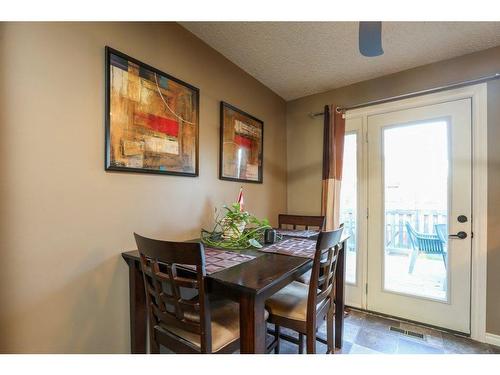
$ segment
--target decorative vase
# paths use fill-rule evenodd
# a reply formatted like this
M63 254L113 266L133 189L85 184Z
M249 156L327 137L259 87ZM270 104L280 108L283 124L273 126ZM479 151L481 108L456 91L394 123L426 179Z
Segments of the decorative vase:
M234 222L229 219L229 218L226 217L221 220L221 226L223 231L222 236L225 239L238 239L241 235L245 229L246 225L245 221Z

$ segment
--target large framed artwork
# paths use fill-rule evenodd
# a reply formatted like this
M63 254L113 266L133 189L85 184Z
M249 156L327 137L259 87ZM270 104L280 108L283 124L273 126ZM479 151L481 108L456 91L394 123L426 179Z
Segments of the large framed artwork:
M106 131L105 170L123 171L191 176L198 176L199 90L195 87L111 48L106 46Z
M219 175L220 179L225 180L259 183L263 183L263 122L225 102L221 102L220 113L220 160Z

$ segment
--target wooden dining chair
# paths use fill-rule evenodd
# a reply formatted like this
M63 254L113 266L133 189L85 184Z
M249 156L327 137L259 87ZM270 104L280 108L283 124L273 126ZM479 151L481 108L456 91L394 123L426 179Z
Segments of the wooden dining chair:
M229 300L223 299L209 299L206 289L205 275L205 260L203 243L171 242L146 238L134 233L140 256L145 287L149 324L150 352L156 354L160 352L160 344L177 353L231 353L239 349L239 305ZM195 270L190 273L189 268ZM177 267L182 264L182 268Z
M313 228L313 229L322 230L324 229L325 220L325 216L311 216L299 215L279 214L278 219L279 229L286 229L286 227L291 226L293 230L297 229L297 226L302 227L306 230Z
M266 301L266 308L269 312L269 322L275 325L274 333L276 342L275 353L279 353L280 327L291 329L306 337L306 343L307 353L316 353L316 334L319 327L326 318L327 330L327 353L334 353L334 285L339 246L343 228L332 231L320 232L317 241L313 263L311 279L309 285L295 281L279 291ZM302 340L299 340L299 354L303 351Z
M303 274L297 277L296 280L300 282L305 284L309 284L311 276L311 269ZM344 227L344 223L341 223L339 227L339 228L343 228Z

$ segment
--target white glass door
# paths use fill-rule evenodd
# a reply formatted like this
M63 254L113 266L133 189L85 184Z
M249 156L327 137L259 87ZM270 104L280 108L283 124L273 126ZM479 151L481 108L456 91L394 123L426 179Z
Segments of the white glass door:
M363 134L363 119L359 117L346 119L346 133L344 145L343 170L340 199L340 222L344 224L344 231L350 236L346 253L346 267L345 271L346 279L346 301L347 305L360 308L363 306L365 275L363 271L363 256L366 252L366 209L366 194L363 157L365 144Z
M374 115L367 117L368 149L368 215L367 288L366 309L470 334L471 205L471 102L469 98L450 102Z

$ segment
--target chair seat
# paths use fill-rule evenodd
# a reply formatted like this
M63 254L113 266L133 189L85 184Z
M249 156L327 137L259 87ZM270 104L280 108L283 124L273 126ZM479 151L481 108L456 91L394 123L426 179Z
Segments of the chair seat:
M282 317L289 319L301 321L306 321L307 315L307 307L309 286L303 283L296 281L294 281L270 297L266 302L266 307L271 315Z
M302 276L297 277L297 281L302 283L305 284L309 285L312 271L310 270L301 275Z
M312 270L310 270L308 271L296 278L296 280L304 284L310 285L311 274L312 276Z
M239 304L230 300L224 299L215 299L211 301L211 319L212 341L212 351L216 352L238 339L240 335L239 324ZM198 348L201 348L200 339L200 335L182 329L177 327L161 324L159 328L167 331L189 342ZM199 317L191 313L188 318L199 321ZM265 320L270 315L265 310Z

